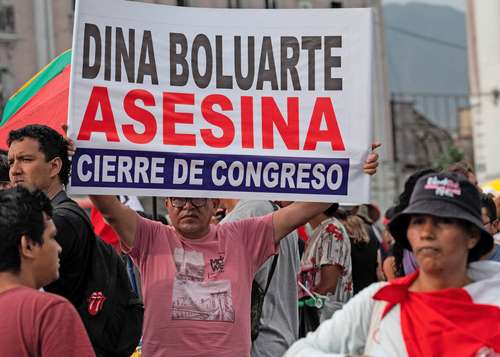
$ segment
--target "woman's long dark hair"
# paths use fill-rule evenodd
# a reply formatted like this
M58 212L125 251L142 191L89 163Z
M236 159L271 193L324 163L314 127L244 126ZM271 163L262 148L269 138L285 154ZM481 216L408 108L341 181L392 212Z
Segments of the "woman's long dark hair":
M411 195L418 180L420 178L428 174L437 173L437 171L430 168L426 168L417 171L408 177L405 183L403 192L399 195L398 200L394 208L394 215L398 214L408 207L410 201ZM401 277L405 275L403 265L403 261L404 249L401 244L396 241L393 245L393 253L395 260L395 274L397 277Z

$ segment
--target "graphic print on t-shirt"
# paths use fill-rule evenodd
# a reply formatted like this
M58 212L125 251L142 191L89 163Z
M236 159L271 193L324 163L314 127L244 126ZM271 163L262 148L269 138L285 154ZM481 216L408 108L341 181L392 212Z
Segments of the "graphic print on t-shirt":
M186 251L181 248L176 248L174 251L174 259L177 271L176 277L183 280L199 281L203 281L204 274L205 268L204 258L202 253L195 251Z
M195 320L218 321L234 322L235 316L232 299L231 290L231 284L229 280L223 280L203 281L205 266L204 256L201 252L191 251L187 251L182 248L176 248L174 252L174 258L177 271L174 283L172 298L172 320Z

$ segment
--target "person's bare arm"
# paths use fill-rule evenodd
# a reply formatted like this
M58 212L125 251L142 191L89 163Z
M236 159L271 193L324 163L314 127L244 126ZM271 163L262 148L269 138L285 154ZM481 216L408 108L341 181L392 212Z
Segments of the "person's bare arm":
M274 238L275 242L277 243L288 234L299 226L305 223L318 214L326 210L332 203L293 202L294 203L275 212L273 216ZM363 166L364 173L371 175L376 173L378 165L378 154L372 151L368 156ZM379 144L373 144L372 148L375 149L381 145Z
M385 259L382 266L383 266L383 272L387 280L387 281L391 281L395 279L396 277L395 257L391 256Z
M139 215L134 210L120 202L116 196L102 195L88 195L94 205L101 213L105 219L117 233L122 243L129 248L133 247L139 218Z
M313 217L327 209L332 203L304 202L295 202L288 206L280 209L273 214L274 239L276 243L299 226L305 224Z
M337 286L338 281L342 273L342 269L339 265L331 264L326 265L322 265L320 269L320 281L315 287L314 285L313 291L319 294L324 295L328 293L335 293Z

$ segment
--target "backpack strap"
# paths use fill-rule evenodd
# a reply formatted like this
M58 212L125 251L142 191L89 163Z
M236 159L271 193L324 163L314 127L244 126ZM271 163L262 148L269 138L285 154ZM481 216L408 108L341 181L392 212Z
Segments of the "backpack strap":
M268 277L265 289L264 290L264 296L267 292L274 273L277 263L279 256L280 255L276 254L273 259L272 263Z
M278 257L279 259L279 254L276 254L273 258L273 259L267 281L266 286L264 290L264 297L267 292L275 270L277 263ZM269 201L273 207L273 210L276 211L280 208L279 207L275 202L271 201Z
M83 220L87 227L89 232L87 238L96 241L97 239L88 215L78 206L76 202L68 199L54 206L54 214L61 212L61 216L64 217L64 214L62 214L64 211L72 213ZM89 261L84 268L83 275L88 283L89 276L91 275L92 265L90 261ZM96 249L95 243L90 244L89 259L92 259ZM85 296L84 289L80 292L82 293L78 303L74 306L76 307L84 303L86 298ZM84 286L88 285L85 282Z
M57 211L61 209L69 211L75 214L81 218L87 225L91 233L95 236L95 234L93 226L88 215L75 203L69 200L68 201L64 201L53 208Z
M69 211L77 215L85 221L90 231L90 235L94 237L95 242L96 246L98 244L108 245L95 234L94 228L90 220L90 218L74 201L69 200L61 203L55 207L55 211L56 210L60 209ZM121 260L127 279L134 294L129 300L129 304L142 304L142 300L139 296L137 284L134 274L132 270L132 279L127 275L129 275L127 267L128 258L127 261ZM87 269L87 275L90 268L90 263ZM118 254L117 255L117 259L122 259ZM94 245L92 249L97 249Z

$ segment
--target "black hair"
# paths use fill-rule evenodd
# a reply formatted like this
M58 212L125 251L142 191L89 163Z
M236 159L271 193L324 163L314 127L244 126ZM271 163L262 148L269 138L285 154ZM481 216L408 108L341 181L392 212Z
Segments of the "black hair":
M403 211L408 206L410 201L411 195L418 180L425 175L433 173L437 173L437 171L433 169L429 168L425 168L417 171L408 177L405 183L403 192L399 196L396 204L394 207L394 214L397 214Z
M456 163L455 163L448 166L446 170L448 172L454 173L462 176L466 179L468 179L468 174L473 173L471 174L475 174L470 164L465 161L461 161Z
M0 153L0 182L8 182L10 181L9 176L9 167L8 160L6 155Z
M16 273L20 271L20 259L19 246L23 235L35 244L43 245L43 233L45 229L45 225L43 213L52 218L52 207L49 199L41 190L31 190L20 186L0 191L0 272L8 271Z
M333 217L335 213L338 209L339 208L339 204L337 203L333 203L323 212L326 216L331 217Z
M481 208L486 208L488 216L490 222L495 221L497 218L497 212L495 203L493 199L489 195L484 193L480 193L480 202Z
M405 249L398 240L395 240L392 246L392 253L394 257L394 272L396 277L401 277L405 276L405 273L403 263L404 251Z
M45 156L46 162L58 157L62 160L62 166L60 171L58 174L60 180L63 185L67 185L68 184L71 165L68 155L68 143L63 136L53 129L44 125L37 124L26 126L20 129L14 130L9 133L7 144L10 147L13 141L21 141L27 137L38 141L40 150Z
M391 206L385 211L384 216L386 219L390 221L395 215L396 214L395 210L395 206Z
M467 261L469 263L474 262L480 260L482 256L489 252L492 247L485 247L480 244L481 237L481 233L480 229L476 226L466 221L458 220L460 224L470 237L479 237L479 240L475 247L469 250Z

